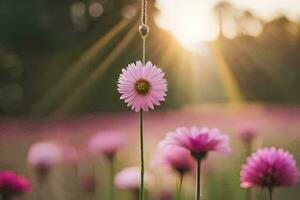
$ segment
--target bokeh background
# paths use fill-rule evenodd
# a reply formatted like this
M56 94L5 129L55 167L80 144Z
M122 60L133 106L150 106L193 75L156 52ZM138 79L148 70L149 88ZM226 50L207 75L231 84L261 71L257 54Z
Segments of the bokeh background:
M300 2L296 0L234 0L228 1L206 0L150 0L149 5L149 19L150 33L147 44L147 58L164 70L169 88L167 100L156 111L145 114L145 129L147 169L155 175L155 182L149 191L149 199L158 199L162 192L174 192L175 187L174 175L165 173L163 169L153 169L150 163L158 142L168 131L173 130L178 126L202 125L219 128L230 135L233 151L232 155L224 157L213 154L207 161L207 166L204 172L203 199L217 200L221 199L240 200L245 198L245 192L239 186L239 172L241 165L245 162L246 150L237 136L238 127L246 123L254 123L259 134L254 143L254 149L265 146L283 147L295 155L296 160L300 163L300 152L298 147L300 140L300 55ZM127 166L138 165L138 114L131 112L119 98L116 84L121 68L141 58L141 39L138 33L141 2L133 0L30 0L24 1L0 0L0 168L15 170L30 177L34 185L34 176L26 161L28 149L32 143L39 141L53 141L75 145L82 158L78 161L79 177L67 166L58 166L52 174L46 199L107 199L107 164L104 158L95 159L86 154L86 145L91 135L99 131L113 129L127 133L131 143L118 156L118 170ZM97 184L96 195L91 195L79 188L81 180L90 175L94 164L97 169ZM300 185L294 188L278 190L275 194L275 199L300 200ZM191 199L194 189L192 176L186 179L185 199ZM125 191L118 191L117 195L120 200L130 199L130 195ZM256 199L265 199L265 194L261 189L254 189ZM35 187L23 199L34 199L36 191ZM80 198L73 191L79 191Z

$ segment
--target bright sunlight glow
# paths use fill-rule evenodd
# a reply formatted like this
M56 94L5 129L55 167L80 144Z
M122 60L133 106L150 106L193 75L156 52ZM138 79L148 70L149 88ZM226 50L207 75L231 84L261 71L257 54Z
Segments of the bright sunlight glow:
M198 0L189 0L188 4L186 0L172 0L171 5L169 0L157 0L157 6L161 11L159 15L157 16L156 21L158 25L165 29L170 31L185 48L193 50L203 48L203 41L207 41L212 40L216 38L218 34L218 24L217 24L211 8L209 7L214 5L208 2L206 6L202 6L203 2Z
M199 51L199 48L203 50L206 46L204 42L213 40L217 38L219 31L217 18L214 11L214 6L220 1L216 0L156 0L156 6L160 11L156 18L156 21L159 26L171 32L176 38L182 46L190 50L195 50ZM231 0L230 2L236 7L243 10L252 10L256 16L257 15L265 20L269 20L281 14L286 14L291 19L296 19L300 17L300 0ZM235 28L233 22L229 22L228 30L224 30L225 34L231 38L235 36Z

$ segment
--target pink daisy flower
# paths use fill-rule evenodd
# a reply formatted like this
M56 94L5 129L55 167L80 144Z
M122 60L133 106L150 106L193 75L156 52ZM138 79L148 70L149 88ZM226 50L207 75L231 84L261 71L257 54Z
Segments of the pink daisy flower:
M172 194L173 193L166 191L162 191L164 192L161 192L159 196L159 200L172 200L173 199Z
M48 173L51 168L56 164L61 161L62 157L62 153L61 150L58 145L48 142L40 142L32 145L29 150L27 159L29 164L33 166L33 167L36 171L39 177L40 178L44 178Z
M113 131L105 131L92 136L89 142L88 147L89 151L93 154L103 154L109 158L113 157L118 151L126 145L127 141L126 135L122 133Z
M145 66L138 60L135 65L134 63L128 65L127 69L123 69L118 81L118 90L121 96L120 98L124 100L127 105L137 112L141 110L148 112L149 108L154 109L154 105L159 106L161 101L165 100L167 89L167 82L161 69L157 67L150 62L147 62Z
M140 177L141 176L140 169L139 167L128 167L119 172L115 177L115 185L120 189L129 190L134 192L140 189ZM145 173L144 181L146 186L150 186L149 185L152 179L151 175L147 173Z
M208 152L213 151L224 153L229 153L231 150L229 146L229 138L227 135L223 134L217 129L209 129L205 127L200 128L193 126L195 127L187 128L185 127L177 128L175 132L168 133L165 140L161 142L161 145L166 147L169 146L177 146L182 147L188 150L193 158L197 161L196 186L195 199L200 200L200 187L201 167L201 163L203 159L207 156Z
M202 159L206 156L209 151L215 151L221 153L228 153L232 151L229 145L229 137L226 135L221 133L219 129L209 129L205 127L200 128L193 126L195 127L187 128L185 127L177 128L175 132L171 132L167 134L166 138L161 144L164 146L172 145L176 145L184 148L190 151L193 157L198 160Z
M29 150L28 157L28 162L33 165L35 166L37 165L41 165L45 166L46 165L50 167L60 161L62 156L59 146L53 143L45 142L39 142L41 143L36 143L31 146Z
M83 178L81 182L81 185L84 190L89 193L94 193L96 188L96 185L94 176L87 176Z
M247 123L240 125L238 128L238 133L241 140L246 143L251 143L251 142L255 137L257 134L257 128L255 124L248 123L246 124Z
M31 187L31 185L29 181L26 177L20 176L19 176L15 173L13 171L9 171L8 170L4 171L1 171L0 174L0 192L1 196L5 199L9 199L13 197L14 196L20 195L29 191Z
M298 181L298 172L294 158L289 152L282 149L277 149L273 147L267 148L259 149L248 158L246 164L242 166L242 169L240 174L241 188L247 188L255 186L267 187L267 188L271 189L277 186L291 186L295 185Z
M59 147L61 148L62 157L63 161L67 164L72 164L70 165L74 164L75 166L79 160L79 154L77 150L73 145L67 144L63 144Z
M183 175L193 169L194 163L190 155L190 152L184 148L179 147L175 146L167 146L169 147L164 147L160 148L153 162L153 164L165 165L166 166L182 175Z

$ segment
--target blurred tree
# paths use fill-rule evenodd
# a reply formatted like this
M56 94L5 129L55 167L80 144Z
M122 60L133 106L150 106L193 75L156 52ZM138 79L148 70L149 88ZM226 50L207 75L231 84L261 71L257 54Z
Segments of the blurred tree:
M15 53L10 51L5 48L0 46L0 114L13 114L20 109L20 104L23 99L23 89L21 85L22 76L23 70L23 64L21 59Z
M245 96L250 100L268 102L280 102L299 103L299 93L296 92L300 78L300 69L295 66L300 66L300 59L296 55L299 50L299 36L296 31L300 27L283 16L268 23L266 23L261 34L257 37L253 37L242 35L231 41L223 41L222 46L223 52L241 86ZM289 30L292 25L293 29L293 35Z
M228 20L235 14L236 10L236 9L229 1L225 0L223 0L216 4L214 8L215 13L218 18L219 24L219 31L220 37L224 37L224 25L226 22L226 20Z
M255 37L261 34L263 27L263 25L261 19L260 19L251 13L250 11L246 10L239 15L235 17L235 20L238 34L249 35Z

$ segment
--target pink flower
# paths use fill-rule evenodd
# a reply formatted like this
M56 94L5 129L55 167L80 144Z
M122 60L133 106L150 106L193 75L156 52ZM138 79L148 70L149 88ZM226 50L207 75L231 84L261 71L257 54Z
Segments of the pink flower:
M79 156L77 150L74 146L67 144L63 144L65 145L61 145L61 148L60 146L62 153L63 160L65 163L72 164L76 164L79 158Z
M286 151L282 149L277 149L272 147L270 148L266 148L260 149L254 153L247 159L247 163L243 166L240 174L241 178L240 179L242 188L248 188L254 186L258 186L272 188L276 186L291 186L295 185L298 181L298 173L296 165L296 161L294 159L293 155Z
M247 143L251 142L255 137L257 133L257 127L253 124L247 123L242 125L238 128L239 130L238 129L239 136L241 140Z
M177 172L183 175L184 174L190 171L193 167L194 163L192 159L191 160L190 152L184 148L179 147L175 146L166 146L168 147L163 147L159 148L159 150L155 159L154 160L153 164L160 164L168 166L168 167Z
M120 189L128 190L133 191L139 190L140 186L140 168L138 167L128 167L130 168L126 168L119 172L115 177L115 185ZM151 180L152 179L150 174L146 173L145 174L144 178L145 184L145 186L148 186L150 184Z
M81 181L81 185L82 187L86 192L93 193L95 192L96 185L94 176L87 176Z
M205 127L200 128L196 127L187 128L182 126L181 128L177 128L175 132L171 132L167 134L166 139L161 143L163 146L174 145L185 148L190 151L194 158L201 159L205 157L209 151L215 151L221 153L227 153L231 152L229 144L229 138L227 135L223 134L217 129L209 129Z
M165 100L167 89L167 82L161 69L157 67L150 62L148 62L145 66L138 60L135 65L134 63L128 65L127 69L123 69L118 81L118 90L121 95L120 99L124 99L125 103L130 107L137 112L141 110L148 112L149 108L154 109L154 105L159 106L161 101Z
M62 155L61 150L58 145L54 144L55 143L43 142L39 142L41 143L36 143L31 146L28 155L28 162L36 169L38 174L42 177L43 177L48 174L48 171L56 164L60 161L61 161Z
M124 147L127 142L127 139L125 135L121 133L113 131L106 131L95 135L91 137L88 147L90 152L94 154L97 154L102 153L108 157L109 158L113 157L117 151Z
M0 193L2 197L6 197L8 198L16 195L20 195L29 191L31 187L31 185L28 179L22 176L19 176L13 172L8 170L6 171L1 171L0 174Z
M20 176L18 177L19 181L20 189L21 187L20 193L24 193L30 191L31 187L31 184L28 179L24 176Z
M163 191L165 192L161 192L159 196L159 200L172 200L173 198L172 197L172 193L171 192Z

